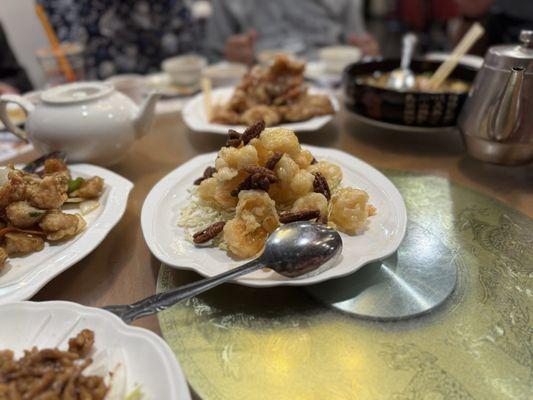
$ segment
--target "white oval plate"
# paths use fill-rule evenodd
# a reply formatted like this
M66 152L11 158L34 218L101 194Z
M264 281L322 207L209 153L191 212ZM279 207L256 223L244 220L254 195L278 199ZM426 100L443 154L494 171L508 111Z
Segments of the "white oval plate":
M16 257L8 259L8 263L0 274L0 304L28 299L56 276L86 256L95 249L120 220L125 211L128 197L133 185L130 181L106 169L97 166L86 164L74 164L69 166L73 176L89 177L97 175L103 178L105 183L104 192L99 200L101 206L84 217L87 222L87 226L84 231L74 238L63 243L55 245L45 244L44 250L22 257ZM65 212L77 212L74 208Z
M204 105L203 94L199 93L188 102L184 107L182 111L182 116L187 126L194 131L222 134L226 135L229 129L233 129L241 131L247 128L243 125L227 125L215 123L211 123L208 121ZM326 115L312 118L306 121L291 123L280 124L279 126L298 132L318 130L330 121L334 115ZM212 100L213 104L217 104L227 102L233 94L234 87L212 89ZM339 104L336 98L324 91L311 87L308 91L312 94L328 94L336 113L339 109Z
M161 338L148 330L127 325L113 314L100 309L83 306L75 303L60 301L49 302L22 302L0 305L0 320L7 329L0 329L0 350L12 349L19 358L24 349L29 349L33 346L40 348L49 348L58 347L63 350L68 347L68 339L87 327L95 332L94 361L99 358L99 353L109 351L119 351L124 362L128 394L139 384L145 399L172 399L187 400L191 399L185 378L179 365L171 350Z
M404 201L397 189L386 177L373 167L346 153L337 150L308 146L303 147L311 151L318 160L328 160L337 164L342 168L344 176L343 186L352 186L366 190L370 197L370 203L377 207L377 215L371 217L369 227L363 234L356 236L341 234L344 246L342 256L333 267L314 276L292 279L279 275L272 271L257 271L237 280L237 283L249 286L307 285L350 274L369 262L384 258L395 252L403 239L406 230L407 216ZM186 239L185 230L177 226L180 210L188 203L190 195L187 190L206 167L213 164L217 153L210 153L196 157L174 170L155 185L146 198L141 212L141 226L146 241L152 253L162 262L176 268L193 270L204 276L213 276L244 263L231 259L224 251L217 248L196 247Z

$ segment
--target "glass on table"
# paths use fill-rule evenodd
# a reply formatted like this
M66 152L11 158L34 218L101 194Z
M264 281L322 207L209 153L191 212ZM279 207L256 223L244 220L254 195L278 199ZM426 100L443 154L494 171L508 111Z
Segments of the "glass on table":
M47 86L54 86L72 81L79 81L85 79L84 48L80 43L70 42L60 43L60 45L57 49L49 48L43 48L36 51L36 57L44 72ZM72 72L72 76L70 80L68 77L68 72L64 69L69 68Z

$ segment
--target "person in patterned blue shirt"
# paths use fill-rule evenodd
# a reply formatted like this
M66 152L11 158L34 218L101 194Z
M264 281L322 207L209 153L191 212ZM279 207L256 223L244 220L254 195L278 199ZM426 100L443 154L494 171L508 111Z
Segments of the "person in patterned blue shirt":
M201 51L201 24L194 20L185 0L38 0L45 9L60 41L80 42L85 47L85 64L87 77L102 79L121 73L136 73L145 74L159 70L161 60L178 54Z

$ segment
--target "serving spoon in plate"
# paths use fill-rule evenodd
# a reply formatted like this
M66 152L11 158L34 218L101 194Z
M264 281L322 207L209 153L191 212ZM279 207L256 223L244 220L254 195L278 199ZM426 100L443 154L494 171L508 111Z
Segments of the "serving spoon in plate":
M268 238L263 253L257 258L245 264L215 276L197 281L166 292L154 295L129 305L116 305L104 307L104 309L120 317L124 322L129 323L139 318L153 314L166 309L179 302L199 294L230 280L263 268L269 268L282 275L291 278L301 277L319 269L331 267L342 250L342 239L337 231L326 226L312 222L293 222L277 228Z

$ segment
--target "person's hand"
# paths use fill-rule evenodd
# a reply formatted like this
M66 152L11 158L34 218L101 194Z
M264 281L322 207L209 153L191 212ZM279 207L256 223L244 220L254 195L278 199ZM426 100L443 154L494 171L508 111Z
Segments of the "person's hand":
M358 47L362 52L363 55L368 56L376 56L380 55L380 50L379 45L376 39L371 35L366 33L359 35L353 34L349 36L348 40L348 44Z
M19 93L17 89L12 86L0 82L0 95L5 94L17 94Z
M242 34L232 36L227 39L224 51L224 55L227 61L244 63L250 65L254 64L255 56L255 41L258 34L254 31L249 31L249 32Z

